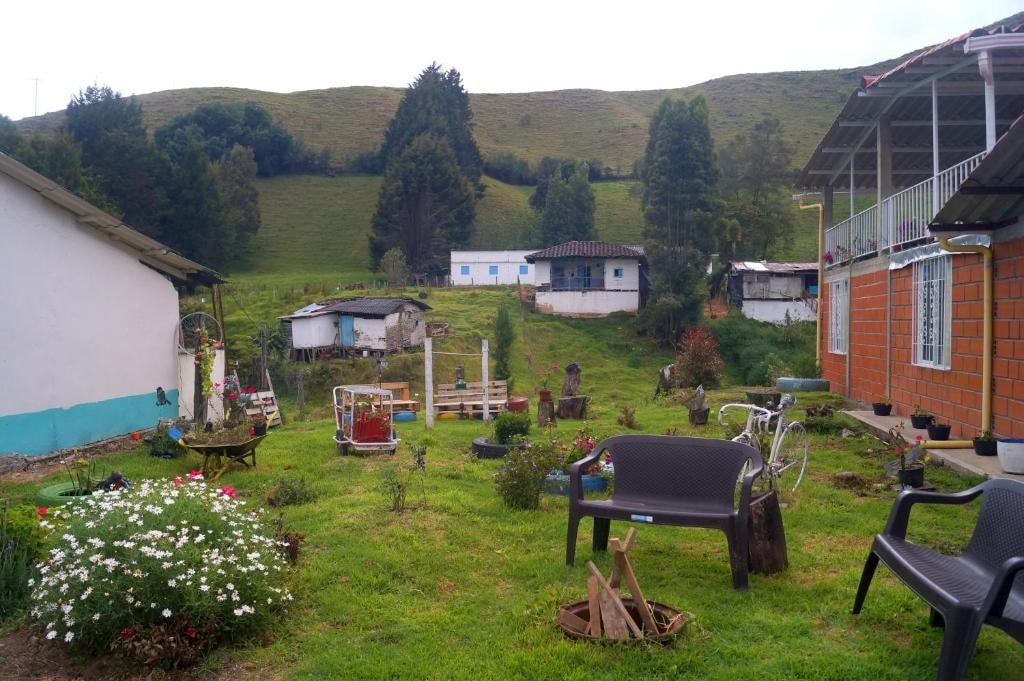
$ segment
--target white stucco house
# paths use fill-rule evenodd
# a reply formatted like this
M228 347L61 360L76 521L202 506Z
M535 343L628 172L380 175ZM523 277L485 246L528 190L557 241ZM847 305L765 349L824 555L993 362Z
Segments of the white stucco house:
M812 321L816 319L818 291L818 267L816 263L780 263L760 261L735 261L729 263L728 276L729 303L741 309L744 315L755 320L780 324L786 320L787 313L791 321Z
M569 241L527 255L527 261L535 265L535 308L538 312L573 317L590 317L603 316L616 312L638 313L645 302L647 287L646 258L642 247L621 245L597 241Z
M533 285L535 265L527 261L527 256L536 251L526 250L508 250L504 251L452 251L450 255L450 278L453 286L514 285L520 284Z
M396 352L422 346L427 333L423 312L431 308L424 303L411 298L360 297L344 299L328 299L308 305L281 319L291 344L293 359L315 359L324 351L334 354L368 351L376 353Z
M0 297L0 454L40 455L154 427L158 419L178 417L181 365L176 342L180 310L176 285L219 284L218 274L179 255L62 188L7 155L0 153Z

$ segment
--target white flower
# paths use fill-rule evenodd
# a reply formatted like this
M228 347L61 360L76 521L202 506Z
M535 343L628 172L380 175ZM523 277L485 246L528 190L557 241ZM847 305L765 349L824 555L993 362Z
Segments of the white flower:
M171 617L172 613L170 609L165 608L162 612L162 617L167 618Z
M57 631L52 629L51 629L46 635L45 639L50 640L54 639L57 635Z
M65 635L64 638L65 642L70 642L72 641L74 637L74 633L72 631L68 631Z

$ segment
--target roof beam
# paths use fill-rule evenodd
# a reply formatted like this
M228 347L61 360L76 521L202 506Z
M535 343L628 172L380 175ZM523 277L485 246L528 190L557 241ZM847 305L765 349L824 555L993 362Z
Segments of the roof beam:
M898 89L907 84L903 82L883 82L872 85L867 90L858 92L859 97L891 97L895 98L908 97L930 97L932 92L920 90L919 87ZM984 91L984 82L979 80L975 82L948 82L939 84L938 93L939 97L981 95ZM1013 81L1002 80L996 83L998 94L1003 95L1017 95L1024 94L1024 81L1017 80Z
M922 169L895 169L891 171L893 175L931 176L932 172L930 168L924 168ZM837 169L828 169L808 170L808 175L830 175L840 173L849 173L849 168L847 164L842 167ZM875 176L876 170L872 168L870 169L854 169L854 175Z
M949 126L981 126L985 125L985 119L949 119L939 121L939 125L944 127ZM909 120L893 120L889 122L892 127L930 127L933 123L928 119L911 119ZM838 127L874 127L875 121L872 120L868 121L840 121L837 123ZM1009 125L1014 122L1014 119L1005 118L996 120L998 125Z
M819 150L823 153L874 153L874 150L870 148L865 149L863 148L858 149L848 146L841 147L823 147ZM932 146L904 146L891 148L892 153L932 153ZM939 153L978 153L984 150L974 146L969 146L951 147L940 147Z

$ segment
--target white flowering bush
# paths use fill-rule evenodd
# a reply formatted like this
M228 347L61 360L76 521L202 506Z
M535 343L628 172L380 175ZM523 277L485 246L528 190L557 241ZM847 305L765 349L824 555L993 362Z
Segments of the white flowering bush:
M40 577L33 586L31 614L45 629L45 638L63 641L87 652L115 651L140 657L147 662L171 665L193 660L217 643L249 635L263 628L293 598L284 585L284 561L280 544L262 526L258 512L249 511L230 487L215 488L207 485L197 473L184 480L144 480L133 491L98 492L75 504L52 511L44 523L54 535L48 557L39 565Z

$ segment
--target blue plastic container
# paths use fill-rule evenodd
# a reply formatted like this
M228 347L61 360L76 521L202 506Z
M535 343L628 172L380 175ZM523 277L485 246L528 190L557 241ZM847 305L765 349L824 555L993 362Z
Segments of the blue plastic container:
M415 421L417 418L416 413L412 411L398 411L393 414L394 421L399 422L406 422Z

